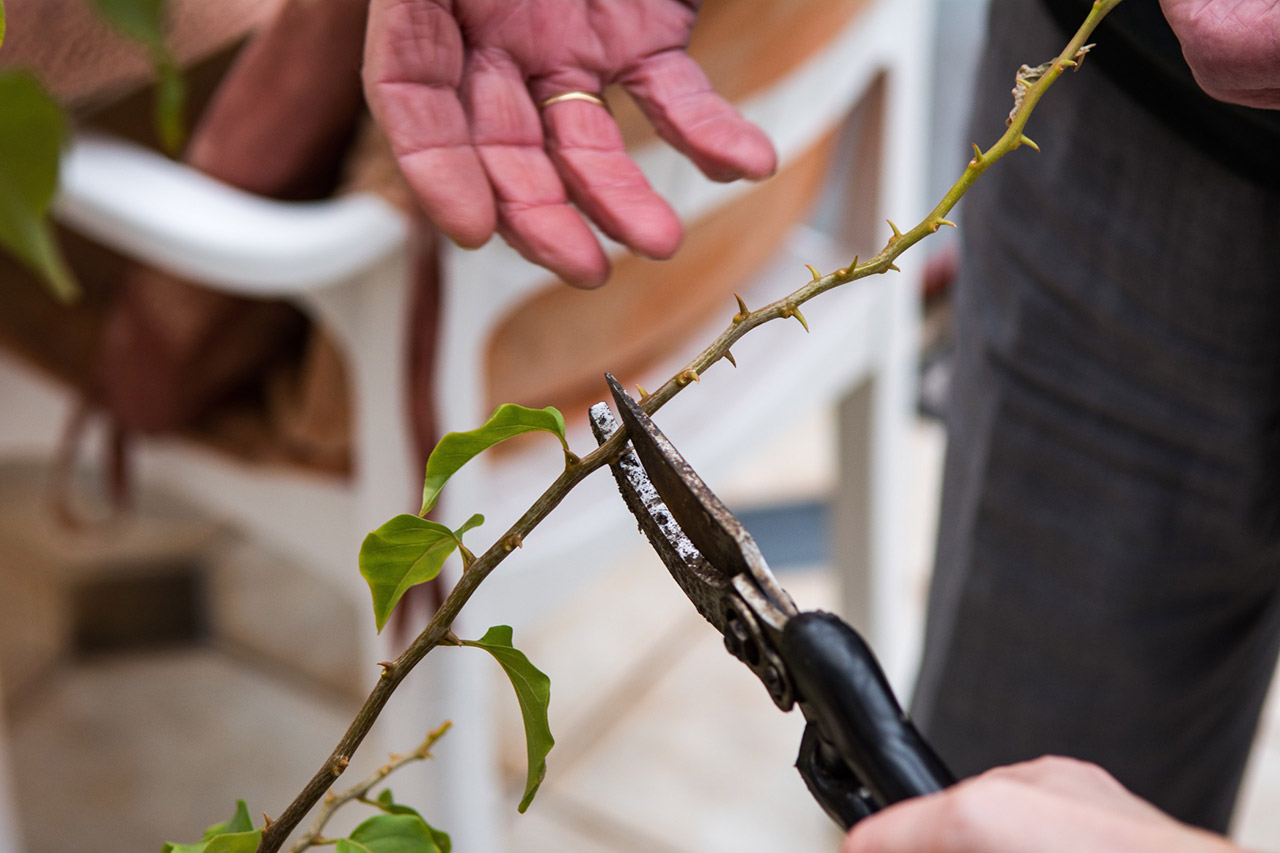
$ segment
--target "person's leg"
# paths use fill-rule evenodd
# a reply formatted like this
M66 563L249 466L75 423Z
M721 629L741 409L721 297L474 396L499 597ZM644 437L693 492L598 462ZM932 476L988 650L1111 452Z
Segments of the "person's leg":
M936 570L931 594L925 655L913 713L926 734L960 775L1050 752L1099 762L1133 790L1184 820L1222 830L1230 814L1280 639L1280 197L1255 189L1177 139L1087 63L1054 86L1027 128L1044 153L1021 149L991 169L967 200L958 311L959 340ZM1015 69L1049 58L1066 42L1035 1L996 0L975 116L974 138L985 144L1003 130Z

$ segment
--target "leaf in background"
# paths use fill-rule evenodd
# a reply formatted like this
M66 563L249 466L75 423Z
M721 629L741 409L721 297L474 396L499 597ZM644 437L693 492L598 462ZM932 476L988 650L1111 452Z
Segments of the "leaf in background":
M531 409L513 404L505 404L498 407L486 423L475 430L449 433L442 437L429 456L426 467L422 507L419 514L426 515L434 506L443 487L450 477L475 456L492 446L520 434L533 431L547 431L556 435L568 454L564 417L553 406L542 409Z
M546 757L554 744L548 721L548 710L550 698L550 679L533 665L524 654L512 647L512 629L508 626L492 626L479 641L461 641L466 645L485 649L497 660L509 677L516 693L523 720L526 737L527 763L526 789L517 810L522 813L526 811L546 773Z
M206 842L218 835L226 833L235 833L251 831L253 827L252 820L244 800L237 800L236 811L231 819L208 827L201 840Z
M195 844L182 844L166 843L162 848L162 853L255 853L262 839L262 829L248 831L219 834Z
M158 136L167 153L174 154L181 148L185 134L183 119L185 96L185 85L181 74L168 49L165 39L165 22L168 0L95 0L99 12L115 30L146 47L152 61L157 78L153 110L153 121Z
M235 812L231 819L212 825L206 829L200 842L195 844L184 844L166 843L162 849L162 853L254 853L261 840L262 830L254 830L246 802L238 799Z
M335 853L371 853L368 847L345 838L337 840L335 849Z
M426 853L444 853L437 844L430 827L416 814L385 814L372 817L362 823L351 833L350 837L339 841L337 850L341 853ZM343 840L350 845L344 849Z
M444 525L408 514L396 516L367 535L362 544L358 560L361 575L366 579L371 591L377 630L381 631L395 607L406 591L413 586L431 580L439 574L445 560L457 547L459 535Z
M460 545L461 543L461 538L463 534L484 524L484 515L477 513L471 516L461 527L454 531L454 535Z
M409 806L395 802L393 792L389 789L383 789L376 798L377 806L389 814L407 814L420 816L416 810Z
M120 33L146 46L149 50L164 51L164 22L167 0L95 0L99 13Z
M421 815L414 809L406 805L394 802L394 797L390 789L383 789L376 798L377 806L389 814L406 815L411 815L421 819ZM433 827L423 820L441 853L451 853L451 839L448 834Z
M167 59L158 64L156 69L157 77L153 109L153 122L160 142L166 152L174 156L181 151L186 138L186 130L184 120L186 93L185 81L180 71L172 61Z
M262 837L262 829L251 831L223 834L210 839L204 847L202 853L256 853Z
M47 214L57 187L59 159L67 133L67 121L62 109L47 93L34 77L24 72L0 72L0 187L0 244L40 277L60 300L68 303L78 295L79 289L58 248Z

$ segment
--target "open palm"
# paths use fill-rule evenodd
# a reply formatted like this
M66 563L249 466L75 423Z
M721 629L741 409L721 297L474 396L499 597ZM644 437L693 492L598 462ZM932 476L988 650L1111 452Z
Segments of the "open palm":
M550 268L571 284L588 287L602 284L609 272L608 260L581 213L610 237L642 255L663 259L676 251L682 235L680 223L667 203L653 191L624 150L620 132L606 108L586 100L568 100L538 109L547 98L570 91L600 93L607 84L621 83L636 100L661 135L714 179L761 178L774 171L776 156L766 136L713 91L701 70L685 53L699 4L666 0L372 0L364 72L367 98L406 176L429 216L445 234L464 246L479 246L497 231L528 259Z

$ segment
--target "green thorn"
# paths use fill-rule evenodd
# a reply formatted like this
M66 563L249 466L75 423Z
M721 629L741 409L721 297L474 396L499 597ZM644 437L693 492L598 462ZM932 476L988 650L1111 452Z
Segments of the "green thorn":
M948 219L943 218L938 220L936 224L938 227L945 226L949 226L953 228L958 228L958 226L955 222Z
M1034 141L1024 134L1020 138L1020 144L1024 144L1030 147L1037 152L1040 152L1040 148Z
M892 230L893 234L891 241L895 241L901 238L902 234L898 228L893 221L886 219Z
M650 396L648 391L641 385L637 382L636 388L640 396L640 401L647 397Z
M812 281L816 281L820 280L821 276L817 269L811 265L805 264L806 268L811 272L812 277Z
M900 268L893 263L889 263L886 268L886 272L890 270L897 272L901 272Z
M974 156L973 160L976 162L980 162L984 154L976 143L971 143L974 152Z
M806 319L798 307L789 308L790 315L796 318L804 328L807 333L809 332L809 327Z

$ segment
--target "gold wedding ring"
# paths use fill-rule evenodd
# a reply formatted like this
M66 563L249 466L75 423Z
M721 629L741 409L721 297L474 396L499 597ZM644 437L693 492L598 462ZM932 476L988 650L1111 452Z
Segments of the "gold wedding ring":
M601 95L584 91L568 91L542 100L537 104L538 110L543 110L552 105L569 101L583 101L600 106L609 111L608 104Z

